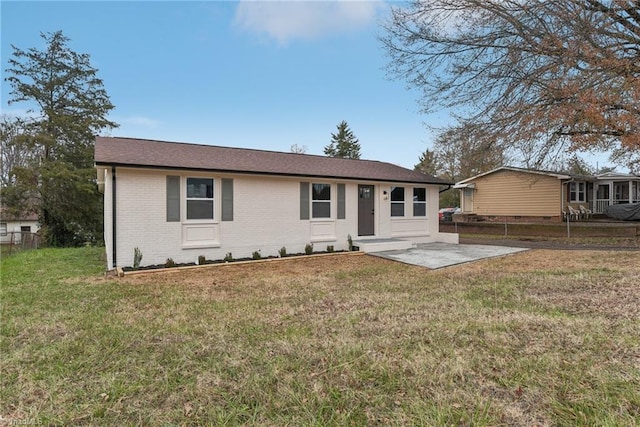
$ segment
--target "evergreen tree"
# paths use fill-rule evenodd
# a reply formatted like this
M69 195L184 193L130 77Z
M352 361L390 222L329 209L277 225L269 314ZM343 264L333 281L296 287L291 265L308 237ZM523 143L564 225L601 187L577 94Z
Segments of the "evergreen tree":
M346 121L342 121L337 126L338 131L337 134L331 134L331 143L324 147L324 153L330 157L336 157L356 159L360 159L360 145L358 140L350 129Z
M585 176L592 175L596 172L595 168L590 165L583 159L574 154L567 160L562 170L570 174L576 175L580 175Z
M97 70L91 66L89 55L76 53L67 46L69 39L59 32L40 34L47 46L43 51L32 47L26 51L13 46L13 55L9 62L6 79L12 87L10 103L26 102L32 107L30 112L37 112L39 118L32 123L31 134L18 140L39 156L38 162L16 168L10 172L16 180L2 189L4 194L10 194L16 210L27 204L37 209L46 242L54 246L69 246L102 239L102 197L97 190L93 165L93 157L95 137L100 131L118 126L106 118L113 107L101 81L97 76Z
M419 157L419 163L414 166L414 170L418 171L424 174L432 176L437 176L439 167L438 166L438 161L436 157L435 152L427 149Z

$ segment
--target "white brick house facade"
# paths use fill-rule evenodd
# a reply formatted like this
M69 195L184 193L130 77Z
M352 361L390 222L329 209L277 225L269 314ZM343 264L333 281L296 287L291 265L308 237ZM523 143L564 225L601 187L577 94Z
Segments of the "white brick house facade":
M336 250L348 249L348 235L355 239L409 238L414 243L452 239L441 235L438 230L438 183L418 182L389 182L382 180L261 173L250 173L154 166L122 165L122 161L111 165L96 154L98 178L104 193L105 241L109 268L133 266L134 248L139 248L143 256L141 265L164 264L169 257L177 263L197 262L199 255L211 260L223 259L230 252L234 258L250 257L255 250L263 256L277 255L280 248L285 247L288 253L304 253L305 245L312 243L315 251L324 251L329 244ZM372 187L372 234L359 237L359 186ZM401 188L406 196L403 201L391 200L392 188ZM324 192L321 201L314 190L314 183ZM391 212L392 201L396 205L394 217ZM194 219L205 211L207 218ZM102 138L102 143L109 143L112 138ZM194 185L207 191L192 190Z

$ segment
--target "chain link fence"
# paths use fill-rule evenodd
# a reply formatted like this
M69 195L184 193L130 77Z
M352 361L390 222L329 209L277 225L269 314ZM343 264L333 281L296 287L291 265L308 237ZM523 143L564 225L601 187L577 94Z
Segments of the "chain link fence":
M37 233L21 231L14 231L12 232L7 232L6 236L2 236L2 255L8 255L25 250L36 249L41 246L41 241L40 237Z

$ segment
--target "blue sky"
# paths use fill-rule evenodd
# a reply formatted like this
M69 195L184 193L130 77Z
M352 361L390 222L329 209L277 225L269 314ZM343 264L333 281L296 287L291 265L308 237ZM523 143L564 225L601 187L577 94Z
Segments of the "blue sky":
M61 30L70 40L70 49L89 54L116 108L109 117L121 125L111 135L284 151L289 151L292 145L306 146L308 154L322 154L339 122L345 119L360 141L362 158L386 161L410 168L418 162L418 156L430 146L433 134L425 125L441 126L449 120L446 114L428 116L420 115L416 91L407 90L403 82L390 80L384 69L387 59L376 36L381 32L379 23L388 13L388 4L381 1L328 2L324 1L250 1L228 2L215 1L61 2L1 1L2 114L22 114L30 106L25 103L8 105L9 88L4 79L12 44L22 49L45 47L39 33Z

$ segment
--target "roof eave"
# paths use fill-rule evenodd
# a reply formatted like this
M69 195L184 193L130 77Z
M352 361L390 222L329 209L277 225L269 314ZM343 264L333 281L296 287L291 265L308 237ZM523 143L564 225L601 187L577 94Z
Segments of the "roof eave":
M95 167L123 167L139 169L167 170L208 172L219 173L249 175L260 175L286 177L307 178L324 178L326 179L364 181L370 182L372 181L383 182L433 185L452 185L454 184L438 180L436 181L430 181L398 179L391 179L371 177L338 176L334 175L306 174L277 172L263 171L246 171L230 169L210 168L200 168L176 166L165 166L137 164L114 162L95 161Z

